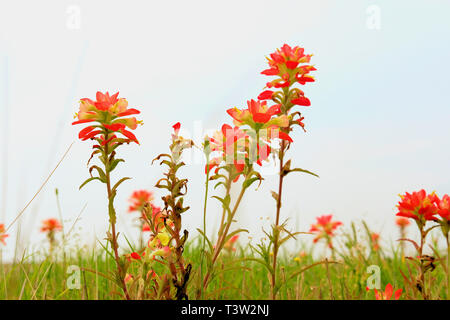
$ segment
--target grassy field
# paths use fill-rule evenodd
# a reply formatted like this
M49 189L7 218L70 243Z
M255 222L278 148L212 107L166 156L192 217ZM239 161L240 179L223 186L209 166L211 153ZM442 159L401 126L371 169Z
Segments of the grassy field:
M277 299L375 299L374 290L367 290L368 280L372 275L369 266L378 266L380 271L380 283L382 290L389 282L395 289L404 289L400 299L423 299L415 286L415 278L419 272L412 261L402 256L398 249L384 248L370 249L373 245L367 234L357 234L354 229L341 235L341 246L337 246L333 253L321 245L308 247L300 240L292 240L298 249L294 253L280 252L278 275L282 284L278 293ZM50 257L47 252L35 252L24 256L18 263L1 263L0 290L0 299L46 299L50 300L67 299L123 299L121 289L110 279L115 271L115 261L100 248L96 249L84 248L67 249L65 253L58 247ZM254 246L241 247L237 242L235 251L229 250L223 252L215 265L211 283L203 294L203 299L270 299L270 280L266 268L255 260ZM186 263L192 263L193 269L187 288L188 299L194 299L200 287L200 268L201 254L203 249L201 240L197 238L187 243L184 255ZM435 269L426 274L426 283L430 291L429 299L449 299L447 292L445 265L435 261ZM133 273L139 267L139 263L131 263L129 272ZM162 266L156 273L164 273ZM441 252L443 262L446 254ZM325 252L329 258L324 260Z

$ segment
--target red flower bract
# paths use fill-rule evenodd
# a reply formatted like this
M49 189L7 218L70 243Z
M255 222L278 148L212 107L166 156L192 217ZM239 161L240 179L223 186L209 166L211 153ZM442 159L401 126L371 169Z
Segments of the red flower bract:
M394 299L394 300L398 300L400 297L402 293L403 289L399 289L394 292L394 290L391 284L389 283L388 283L385 288L385 291L379 291L376 289L374 289L376 300L391 300L392 295L394 294Z
M141 212L144 207L146 203L149 203L153 201L154 197L153 198L153 194L151 191L143 190L136 190L138 191L134 191L129 199L130 204L128 211L130 212L137 211Z
M9 235L5 233L5 228L4 224L0 224L0 242L4 245L6 245L6 241L5 240Z
M234 124L237 126L247 125L251 128L255 130L259 130L271 127L285 127L289 126L289 118L285 115L280 115L280 105L277 104L270 107L268 107L266 101L256 101L252 99L252 100L247 101L248 108L241 110L237 108L232 108L227 110L227 112L234 120Z
M434 201L437 208L437 213L444 219L448 221L450 220L450 196L447 194L440 199L437 196Z
M435 216L438 212L437 208L433 202L434 198L434 194L428 195L424 189L417 192L412 192L411 194L407 192L403 195L400 195L401 199L398 204L397 207L399 211L396 215L401 217L412 218L424 224L427 220L436 220Z
M42 226L40 230L42 232L53 232L62 230L62 226L58 220L54 218L49 218L51 219L43 220L42 222Z
M312 71L316 71L316 68L310 65L302 65L305 63L309 63L312 55L305 55L303 48L297 46L293 48L286 44L285 44L279 49L278 49L267 58L270 68L260 72L265 75L272 76L278 75L280 78L267 83L267 87L271 88L272 87L278 88L287 87L296 82L297 82L303 85L307 82L313 82L314 78L308 74Z
M123 98L118 98L118 92L111 96L107 93L96 92L96 101L86 98L81 99L79 111L76 115L79 120L72 123L72 125L97 122L83 129L79 133L79 139L84 140L96 138L99 143L106 140L102 145L107 143L114 144L118 138L114 133L121 133L125 138L121 138L123 142L134 142L139 143L135 135L125 128L134 130L140 122L134 117L124 117L141 113L136 109L128 109L128 102ZM111 139L111 134L115 137Z
M398 217L396 220L396 224L401 228L403 228L409 225L410 223L410 221L406 218L402 217Z
M328 243L328 244L332 249L331 239L334 235L334 231L338 226L342 225L342 222L336 221L332 221L332 215L324 215L316 218L317 222L317 223L312 225L310 229L310 233L311 232L317 233L317 235L313 241L316 242L322 238L323 238L327 239Z

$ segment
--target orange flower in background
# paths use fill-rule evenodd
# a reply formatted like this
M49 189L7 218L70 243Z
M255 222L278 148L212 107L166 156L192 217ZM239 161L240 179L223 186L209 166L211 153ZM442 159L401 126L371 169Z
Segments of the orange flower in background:
M423 224L428 220L436 220L435 216L438 212L437 208L434 203L435 199L435 194L427 195L426 191L423 189L417 192L412 192L411 194L407 192L403 195L400 195L401 200L398 204L397 207L399 211L396 215L401 217L412 218L419 222Z
M371 236L371 240L372 246L374 251L378 251L380 247L378 242L380 237L381 236L377 233L372 233Z
M153 193L151 191L143 190L137 190L132 193L132 194L129 199L129 201L131 204L129 207L128 211L131 212L136 211L141 212L143 209L146 203L151 203L154 199Z
M237 250L236 249L234 246L237 241L239 237L239 235L233 235L224 245L224 249L230 252L233 251L233 252Z
M398 217L396 220L397 227L398 225L400 228L404 228L408 226L409 224L410 226L410 220L409 220L406 218L402 217Z
M0 242L4 245L6 245L6 242L5 239L10 236L9 235L5 233L5 228L4 224L0 224Z
M391 300L392 295L394 294L394 301L395 300L399 300L399 299L401 296L403 289L399 289L394 292L394 290L391 284L389 283L388 283L385 288L385 291L379 291L376 289L374 289L375 295L376 300Z
M42 222L42 226L40 230L42 232L51 232L60 231L62 230L62 226L58 220L54 218L49 218L51 219L43 220Z
M111 142L113 144L118 141L127 142L135 142L139 144L138 140L132 132L126 129L134 130L142 122L133 117L127 117L141 112L133 108L128 109L128 103L126 99L122 98L118 98L119 91L111 96L107 93L96 92L96 101L86 98L81 99L79 111L75 116L79 119L71 124L73 125L93 122L97 123L89 126L79 131L79 137L81 140L96 139L102 146ZM119 140L115 133L119 133L126 137Z
M332 221L332 215L324 215L316 218L317 222L317 223L312 225L310 229L310 232L316 233L318 235L313 239L314 243L318 242L320 239L325 238L330 248L332 248L332 242L331 240L334 235L334 231L338 226L342 225L342 222L336 221Z

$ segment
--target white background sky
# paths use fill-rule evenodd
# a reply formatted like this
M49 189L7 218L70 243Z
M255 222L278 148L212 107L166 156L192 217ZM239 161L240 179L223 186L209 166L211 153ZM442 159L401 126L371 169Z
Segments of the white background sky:
M162 172L159 166L149 164L157 154L167 151L172 125L179 120L187 132L194 132L194 122L199 121L204 129L214 129L231 120L224 110L234 106L243 107L248 99L256 98L269 78L259 74L266 66L264 57L285 43L302 46L307 53L313 53L312 63L317 67L316 82L303 88L313 105L304 112L308 132L295 131L290 155L295 165L318 173L321 178L293 174L286 179L282 216L291 218L291 225L305 231L318 215L332 213L347 226L353 220L364 219L387 239L397 236L393 222L398 194L423 188L443 194L450 191L449 63L450 3L444 0L416 1L165 1L1 1L0 8L0 79L1 221L9 224L35 193L72 141L76 141L66 158L43 190L21 218L20 245L39 244L44 238L38 231L41 219L58 216L54 190L59 187L64 220L70 226L83 206L87 205L76 228L82 243L92 243L96 236L101 239L107 227L106 195L103 185L94 183L79 191L77 186L89 176L86 164L92 143L76 140L80 127L71 126L73 114L78 110L78 100L83 97L94 98L97 90L115 92L128 99L130 106L139 108L145 125L135 130L142 146L123 146L121 152L127 162L115 171L115 176L130 176L134 179L121 185L116 202L120 230L130 236L136 231L127 212L127 199L134 189L152 188ZM258 192L248 191L237 215L238 226L247 227L252 236L260 237L263 224L259 218L273 217L275 205L269 191L277 189L277 177L269 174ZM192 207L184 217L185 228L192 231L201 226L203 198L203 165L193 163L180 172L189 179L189 194L184 201ZM380 29L367 28L368 8L374 5L380 10ZM217 222L220 209L215 201L211 199L208 220L210 233ZM11 229L6 254L12 255L18 223ZM79 8L79 29L73 16ZM163 194L155 189L158 198Z

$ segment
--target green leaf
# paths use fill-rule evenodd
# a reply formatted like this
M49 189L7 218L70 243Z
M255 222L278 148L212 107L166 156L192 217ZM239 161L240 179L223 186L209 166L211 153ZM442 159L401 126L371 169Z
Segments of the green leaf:
M214 187L215 190L219 185L223 184L221 185L224 185L226 188L226 184L225 183L221 181L222 182L218 182Z
M287 280L280 285L280 287L285 284L290 280L294 278L300 274L315 266L322 264L336 264L340 262L332 261L321 261L316 263L315 263L305 267L298 271L291 274Z
M197 229L197 230L204 238L208 244L210 251L211 253L213 250L213 246L211 242L207 236L203 233L203 231L198 228Z
M79 188L80 191L81 189L81 188L91 181L96 180L100 180L98 181L104 182L98 177L92 177L90 178L89 178L82 183Z
M223 207L229 211L230 200L230 196L228 193L225 198L220 198L219 196L215 196L211 197L214 198L218 200L222 203Z
M290 169L289 172L300 172L309 174L315 176L319 178L320 177L316 174L310 171L304 169L298 168L293 168L295 169Z
M243 188L245 189L247 188L256 181L257 181L261 179L257 177L253 177L253 178L248 179L243 182Z
M115 159L110 165L109 171L113 171L120 162L125 162L125 160L123 159Z
M128 177L125 177L121 179L113 186L112 191L114 192L118 187L121 183L129 179L132 179Z
M226 242L232 237L237 234L242 232L246 232L249 233L249 231L245 229L239 229L234 231L230 233L229 233L225 239L225 243Z
M94 165L90 167L89 171L90 175L91 173L93 170L93 169L97 170L97 171L99 175L100 180L105 183L106 183L106 175L103 170L99 167L95 165Z
M253 261L261 264L266 267L268 271L272 274L273 274L273 269L271 265L266 261L262 259L256 258L247 258L243 260L252 261Z

